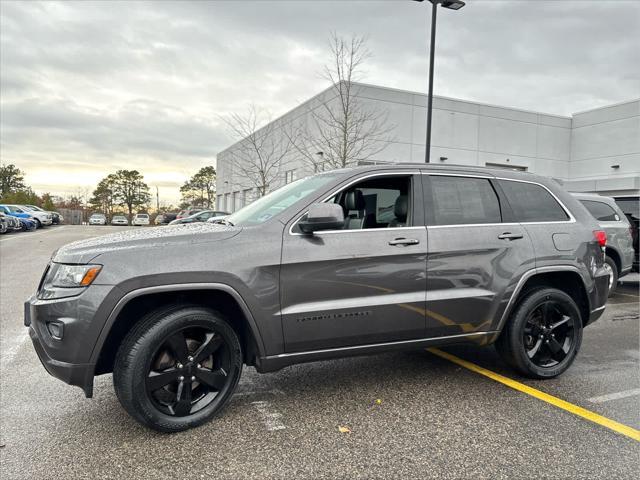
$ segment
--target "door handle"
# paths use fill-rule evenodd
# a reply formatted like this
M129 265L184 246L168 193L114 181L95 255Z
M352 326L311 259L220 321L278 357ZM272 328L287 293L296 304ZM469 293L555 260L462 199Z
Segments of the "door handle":
M503 239L512 240L519 239L523 238L523 234L519 233L514 233L506 232L497 236L499 239Z
M391 246L403 245L407 246L408 245L416 245L420 243L419 240L415 239L401 238L397 238L388 242Z

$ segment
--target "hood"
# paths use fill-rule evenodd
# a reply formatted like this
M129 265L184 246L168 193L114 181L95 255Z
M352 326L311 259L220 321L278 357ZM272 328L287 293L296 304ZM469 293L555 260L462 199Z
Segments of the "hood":
M62 263L87 263L100 254L117 252L123 250L158 248L183 244L194 244L218 241L230 238L238 234L242 228L218 224L194 223L171 226L154 227L139 229L133 229L77 241L63 246L53 254L52 261Z

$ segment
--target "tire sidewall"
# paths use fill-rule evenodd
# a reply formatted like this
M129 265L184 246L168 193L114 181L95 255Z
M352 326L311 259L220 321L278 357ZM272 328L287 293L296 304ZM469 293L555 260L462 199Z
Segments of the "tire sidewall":
M611 269L613 277L613 280L612 285L609 291L609 296L613 294L615 291L617 287L618 279L618 275L619 275L617 266L615 262L611 257L607 256L606 258L605 256L605 261L609 266Z
M130 342L125 341L122 347L125 351L117 356L124 358L124 363L114 369L114 380L119 387L127 389L131 394L121 399L127 410L143 423L157 430L171 432L188 429L205 423L222 410L233 393L241 375L242 367L242 350L237 334L221 317L212 311L200 308L185 308L162 316L146 330L133 335ZM184 417L174 417L159 410L154 404L146 388L146 379L154 356L158 349L171 334L188 327L203 327L212 329L223 337L229 350L231 382L216 397L211 403L194 414ZM117 382L115 376L119 375Z
M523 374L537 378L552 378L558 376L570 367L579 351L582 339L582 321L579 309L571 297L564 292L554 289L543 289L531 293L518 307L513 317L509 335L509 342L516 366ZM570 311L575 323L574 328L576 333L571 350L563 361L552 367L541 367L533 363L526 353L523 336L526 323L530 313L542 303L549 300L557 301Z

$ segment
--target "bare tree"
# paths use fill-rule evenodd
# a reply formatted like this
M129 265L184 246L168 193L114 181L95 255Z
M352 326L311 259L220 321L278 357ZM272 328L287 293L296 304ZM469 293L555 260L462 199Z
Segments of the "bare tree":
M245 115L233 114L222 118L232 135L238 139L238 143L229 151L234 166L244 178L256 187L260 196L265 195L273 185L280 172L281 165L286 156L292 151L292 145L287 135L282 135L277 122L272 122L268 113L251 105Z
M371 56L364 37L353 36L350 40L333 33L330 39L331 63L325 66L322 76L331 82L335 97L318 105L310 105L308 114L303 124L290 124L285 130L285 135L301 157L317 171L325 167L342 168L373 157L384 150L391 138L395 126L389 124L387 113L371 107L366 107L357 96L359 87L355 82L360 80L363 63Z

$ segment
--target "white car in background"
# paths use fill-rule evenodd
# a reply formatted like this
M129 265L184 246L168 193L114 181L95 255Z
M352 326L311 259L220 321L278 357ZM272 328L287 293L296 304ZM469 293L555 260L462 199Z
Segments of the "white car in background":
M107 221L106 216L103 214L99 213L95 213L90 216L89 221L88 220L89 225L106 225Z
M6 205L14 211L31 215L37 224L37 228L41 228L43 226L47 226L51 225L53 221L52 218L53 218L51 213L30 208L24 205Z
M150 218L148 214L144 214L138 213L140 214L136 214L131 223L131 225L136 226L142 226L149 225L150 223Z
M114 225L123 225L128 226L129 224L127 217L123 215L114 215L112 218L111 224Z

